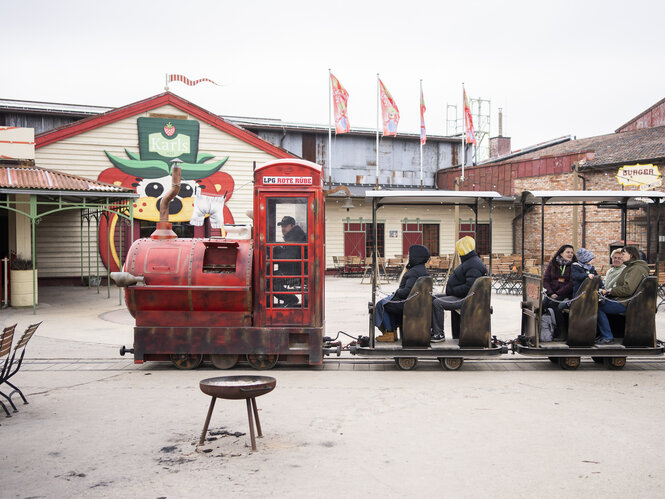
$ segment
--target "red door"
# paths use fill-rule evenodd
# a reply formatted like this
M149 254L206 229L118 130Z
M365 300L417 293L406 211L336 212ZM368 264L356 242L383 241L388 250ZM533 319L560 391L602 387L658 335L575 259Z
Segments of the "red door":
M358 223L345 223L344 244L344 256L357 256L364 259L365 257L365 249L366 239L364 224Z
M423 241L422 224L416 223L409 223L405 224L402 224L403 238L403 255L408 255L408 250L411 245L417 244L421 245Z

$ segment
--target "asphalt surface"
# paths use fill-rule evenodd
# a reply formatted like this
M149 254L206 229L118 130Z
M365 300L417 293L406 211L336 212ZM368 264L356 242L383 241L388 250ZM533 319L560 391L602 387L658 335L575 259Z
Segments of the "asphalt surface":
M242 401L218 400L204 447L196 448L210 399L197 388L200 380L219 375L258 374L244 364L231 371L220 371L207 364L195 371L178 371L166 363L134 364L131 356L120 357L118 347L132 344L132 320L114 287L110 292L80 287L41 287L38 311L9 309L0 310L1 325L17 323L19 332L32 322L44 321L27 348L25 364L14 380L28 398L9 419L0 414L0 497L266 497L339 497L442 495L457 497L559 497L563 495L661 497L665 479L661 472L665 446L660 420L665 408L665 358L630 360L624 369L613 372L584 358L578 371L565 371L545 360L509 355L481 361L467 360L459 371L444 371L436 361L421 361L413 372L398 371L392 360L354 359L346 352L315 367L279 367L264 373L277 379L276 390L256 399L264 434L255 453L250 450L246 408ZM326 334L334 337L340 330L352 336L367 334L367 304L372 288L356 279L328 278L326 288ZM507 341L519 334L519 297L493 295L492 333ZM656 315L660 339L665 331L665 315ZM383 285L386 293L395 285Z

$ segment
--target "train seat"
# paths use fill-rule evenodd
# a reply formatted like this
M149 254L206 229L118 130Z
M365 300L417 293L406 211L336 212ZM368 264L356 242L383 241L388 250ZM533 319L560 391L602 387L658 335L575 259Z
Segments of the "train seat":
M568 311L569 315L567 344L571 346L593 346L597 332L598 292L601 278L597 277L593 279L587 279L582 283L574 300L571 301Z
M433 286L433 280L431 276L423 276L418 279L412 289L404 305L403 317L401 329L402 346L406 347L429 347L430 342L432 303L432 298L431 294Z
M629 347L654 347L656 340L656 330L655 319L657 300L658 280L657 276L648 276L643 279L630 299L625 302L627 311L617 320L610 320L615 337L621 337L623 331L623 345Z
M477 278L472 286L461 308L451 314L451 321L453 338L459 338L459 347L464 348L489 348L491 340L491 300L492 278L487 276Z

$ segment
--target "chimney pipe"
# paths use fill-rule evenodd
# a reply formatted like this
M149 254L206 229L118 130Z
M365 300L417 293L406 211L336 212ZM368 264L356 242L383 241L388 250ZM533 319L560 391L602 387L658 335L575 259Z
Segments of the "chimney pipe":
M169 212L169 203L173 200L180 190L181 174L181 168L180 163L184 162L178 158L176 158L171 161L172 171L172 186L168 193L161 199L160 208L160 218L155 231L149 236L153 239L173 239L177 238L177 234L172 229L172 224L168 222Z
M502 108L499 108L498 115L498 136L501 137L503 136L503 121Z

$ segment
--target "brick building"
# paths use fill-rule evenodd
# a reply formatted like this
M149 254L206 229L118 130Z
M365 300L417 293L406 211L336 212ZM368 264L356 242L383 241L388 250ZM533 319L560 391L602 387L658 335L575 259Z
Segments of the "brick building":
M441 170L437 173L436 184L439 189L453 189L456 182L462 190L495 190L506 196L515 196L525 190L639 190L641 186L625 186L620 184L618 176L621 166L652 164L660 171L665 167L665 98L619 128L615 133L576 140L564 138L524 150L506 154L465 170L465 179L460 182L461 168ZM606 263L610 244L622 240L622 224L620 210L601 209L589 206L577 208L578 228L577 247L586 247L600 257L598 263ZM662 253L665 248L661 239L662 227L656 227L656 208L642 206L629 210L625 226L627 239L643 250L650 246L654 254L657 242ZM547 208L545 215L545 253L551 255L562 243L574 243L573 208L565 206ZM525 250L530 256L539 254L541 226L540 207L536 207L525 214ZM516 210L513 222L513 242L516 252L521 248L521 212ZM503 142L493 150L506 150L505 137L498 137ZM643 186L661 190L659 180L656 185ZM648 255L650 262L656 261L656 254ZM647 237L651 237L651 245L647 244ZM661 219L665 213L661 207Z

